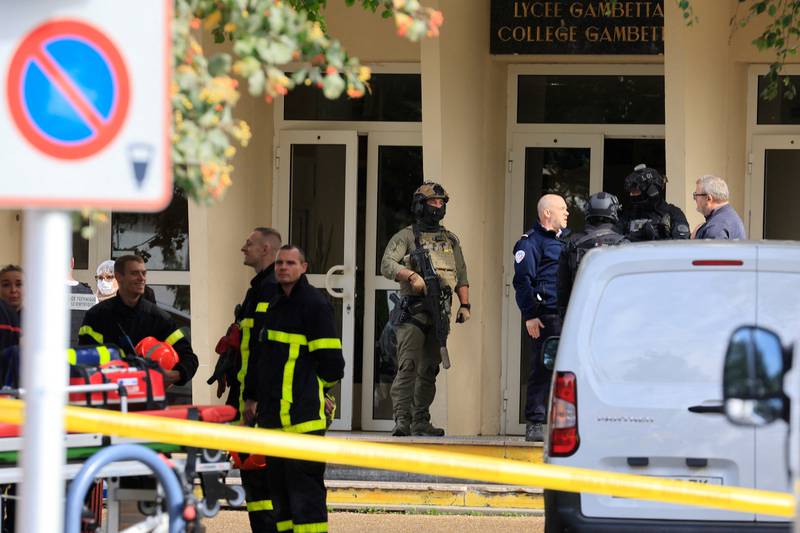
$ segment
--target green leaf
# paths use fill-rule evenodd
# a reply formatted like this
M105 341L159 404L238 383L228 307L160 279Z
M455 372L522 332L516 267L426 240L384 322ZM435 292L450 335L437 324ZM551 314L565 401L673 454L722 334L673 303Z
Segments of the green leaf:
M220 76L227 75L230 71L232 60L230 54L220 53L211 57L208 62L208 70L210 75L215 77Z

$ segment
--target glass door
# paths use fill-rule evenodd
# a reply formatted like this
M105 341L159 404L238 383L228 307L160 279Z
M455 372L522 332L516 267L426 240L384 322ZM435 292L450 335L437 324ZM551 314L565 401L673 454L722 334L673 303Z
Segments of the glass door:
M285 242L297 245L306 252L308 264L307 276L310 282L327 296L332 304L339 324L345 362L345 376L335 389L338 407L332 429L349 431L352 425L356 250L357 155L357 135L355 131L281 131L277 155L278 177L274 199L276 218L275 225L283 235Z
M749 200L749 216L744 220L747 227L749 239L800 240L800 212L796 208L794 202L800 192L800 183L797 179L797 170L800 166L800 136L784 135L762 135L753 137L752 154L752 170Z
M503 371L504 434L523 434L525 427L524 415L527 381L530 365L531 340L522 322L511 284L514 272L511 251L519 236L532 227L537 218L537 203L542 194L555 193L565 198L570 212L568 226L574 232L584 228L584 208L590 194L601 190L603 163L603 135L547 134L515 134L512 141L507 219L507 250L505 284L507 337Z
M423 182L421 133L386 132L369 134L367 161L367 209L365 251L365 307L361 422L363 430L388 431L393 427L391 398L389 392L396 370L395 362L386 357L375 345L394 305L390 298L399 288L398 283L383 277L380 272L380 262L386 246L395 232L413 222L410 205L413 192Z

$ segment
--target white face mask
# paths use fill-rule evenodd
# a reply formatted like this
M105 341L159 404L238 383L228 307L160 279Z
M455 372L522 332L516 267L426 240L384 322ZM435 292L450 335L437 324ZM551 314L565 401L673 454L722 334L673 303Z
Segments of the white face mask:
M105 280L98 280L97 282L98 290L101 294L106 295L112 294L114 291L113 281Z

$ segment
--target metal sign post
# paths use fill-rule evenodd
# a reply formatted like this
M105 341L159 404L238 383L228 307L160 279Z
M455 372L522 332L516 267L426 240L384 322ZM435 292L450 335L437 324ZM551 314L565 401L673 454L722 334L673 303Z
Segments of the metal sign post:
M25 290L23 305L23 336L22 340L21 377L26 390L25 422L23 435L25 444L21 461L24 474L20 497L21 512L17 514L16 532L63 532L63 504L47 504L47 511L43 510L43 502L63 502L64 496L63 470L65 458L63 443L64 436L63 413L68 375L68 364L65 354L68 336L68 287L65 282L71 255L72 225L69 213L56 211L26 210L24 237Z
M169 128L171 123L170 89L172 0L141 0L128 9L107 0L34 0L9 6L0 22L0 106L7 120L0 121L0 158L4 165L0 191L0 206L27 209L24 221L24 264L25 273L24 316L21 361L21 383L26 392L22 489L15 530L21 533L55 533L64 530L64 449L63 412L68 374L66 356L69 300L67 284L72 230L69 210L88 208L122 211L159 211L168 205L172 195Z

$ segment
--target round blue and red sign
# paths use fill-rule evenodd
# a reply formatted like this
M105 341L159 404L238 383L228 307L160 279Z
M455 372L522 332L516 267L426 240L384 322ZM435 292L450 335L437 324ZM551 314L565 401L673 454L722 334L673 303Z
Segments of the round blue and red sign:
M23 39L14 54L8 71L6 92L13 121L25 139L42 153L61 159L73 160L89 157L99 152L113 140L123 125L129 108L130 84L126 67L121 54L106 35L86 23L70 20L60 20L46 23L36 28Z

